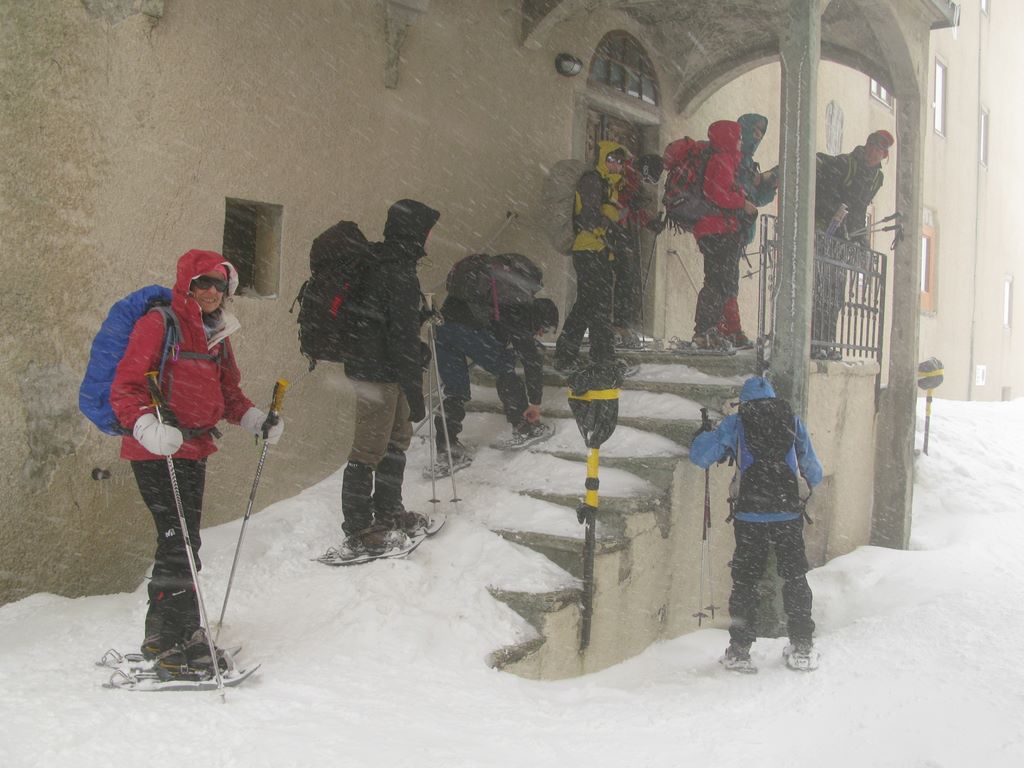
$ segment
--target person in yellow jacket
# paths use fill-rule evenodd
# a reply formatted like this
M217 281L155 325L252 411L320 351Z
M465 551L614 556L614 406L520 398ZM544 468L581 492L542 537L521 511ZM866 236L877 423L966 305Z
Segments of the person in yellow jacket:
M575 239L572 248L573 265L577 278L577 296L556 343L555 366L560 371L572 371L580 366L580 349L585 331L590 330L590 363L611 363L615 358L611 311L613 300L613 263L615 256L613 248L622 211L616 203L624 182L623 172L629 153L622 145L611 141L600 141L594 169L583 174L577 185L574 214Z

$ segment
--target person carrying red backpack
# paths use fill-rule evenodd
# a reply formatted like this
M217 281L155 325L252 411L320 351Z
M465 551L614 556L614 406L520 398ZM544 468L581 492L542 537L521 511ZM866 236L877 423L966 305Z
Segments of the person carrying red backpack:
M236 269L217 252L191 249L179 258L171 305L180 330L180 340L164 361L159 387L164 401L158 418L146 374L161 368L165 338L164 318L159 312L149 312L136 322L110 388L110 404L120 424L131 432L122 437L121 458L129 460L143 499L154 519L157 542L141 653L168 674L185 676L213 669L207 637L201 624L196 589L179 521L179 512L167 459L171 458L177 489L197 571L201 566L198 556L207 457L217 450L212 434L221 418L237 424L275 444L283 433L283 420L271 426L264 412L255 407L239 386L241 377L227 336L240 328L238 320L223 307L225 299L233 294L238 282Z
M735 260L743 239L738 217L742 214L752 217L757 213L756 207L748 201L738 182L737 173L741 157L741 127L736 121L716 121L709 126L708 133L712 153L708 161L704 177L703 195L720 210L702 217L694 227L693 233L704 259L704 283L698 295L693 340L694 346L701 349L726 349L731 346L718 329L725 303L731 291L731 276L736 267Z

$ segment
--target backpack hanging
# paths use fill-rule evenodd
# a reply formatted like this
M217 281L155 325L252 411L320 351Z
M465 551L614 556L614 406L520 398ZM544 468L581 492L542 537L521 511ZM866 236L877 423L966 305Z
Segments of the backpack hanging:
M157 285L151 285L137 290L113 304L91 344L90 356L79 390L79 407L82 413L103 432L110 435L130 434L130 430L120 425L110 405L110 391L117 367L125 352L132 331L138 320L150 311L158 311L164 318L165 331L159 369L161 382L166 361L180 341L181 337L178 321L170 306L172 293L170 289Z
M296 302L300 305L298 316L300 352L310 360L309 370L313 370L318 361L342 362L353 353L355 325L363 321L358 305L371 267L375 261L375 249L354 222L340 221L315 239L310 250L310 265L311 277L303 283L292 305L292 311Z
M735 507L745 512L803 512L804 501L799 497L795 450L796 423L792 408L786 400L778 397L753 400L741 403L739 410L740 426L737 449L738 491L735 495Z
M697 141L688 136L672 142L665 149L663 163L667 173L663 203L669 224L677 231L690 232L703 217L720 213L721 209L705 197L703 189L707 165L712 153L709 141Z
M569 254L576 236L574 221L575 204L578 185L583 175L588 172L595 172L592 165L582 160L566 159L557 162L550 168L543 182L541 194L541 214L543 227L552 246L560 253Z
M502 307L518 307L531 305L536 295L543 286L541 270L526 257L518 253L494 254L474 254L463 258L452 267L447 278L446 288L450 296L465 301L477 322L486 323L501 320Z

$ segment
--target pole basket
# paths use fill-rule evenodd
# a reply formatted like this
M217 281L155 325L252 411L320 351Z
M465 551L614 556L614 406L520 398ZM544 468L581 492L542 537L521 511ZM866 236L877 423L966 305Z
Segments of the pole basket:
M920 363L917 368L918 374L917 384L919 388L930 391L938 387L944 381L944 370L942 362L934 357L932 357Z
M622 371L617 364L596 364L575 372L568 377L569 391L568 397L571 410L581 434L588 448L599 448L613 433L617 425L619 388L622 384Z

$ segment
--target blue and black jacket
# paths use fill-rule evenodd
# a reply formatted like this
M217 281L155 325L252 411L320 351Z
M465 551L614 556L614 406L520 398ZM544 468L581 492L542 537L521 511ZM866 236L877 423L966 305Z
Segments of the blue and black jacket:
M752 377L745 382L740 395L740 412L726 417L715 430L698 434L690 449L690 462L704 469L727 457L735 457L738 464L739 490L734 499L733 511L735 519L745 522L781 522L800 518L803 513L803 504L797 491L797 477L802 476L812 488L822 481L823 471L801 418L793 414L787 403L777 397L770 383L764 377Z

